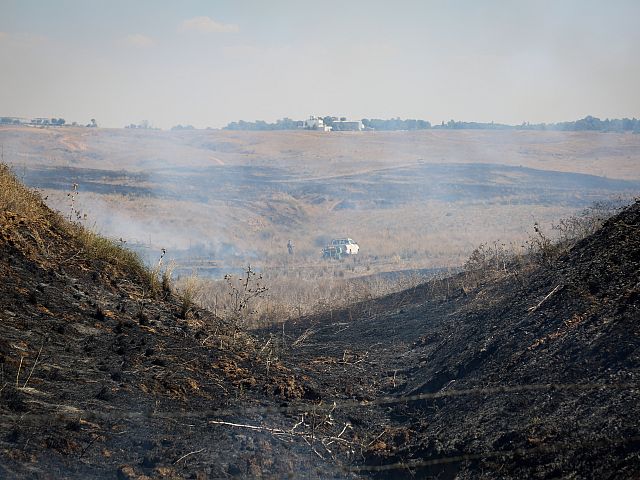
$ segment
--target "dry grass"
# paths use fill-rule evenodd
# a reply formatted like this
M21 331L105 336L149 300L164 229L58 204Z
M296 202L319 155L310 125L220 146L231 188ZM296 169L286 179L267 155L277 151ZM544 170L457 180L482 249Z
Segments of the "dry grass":
M8 166L4 164L0 164L0 205L3 210L12 212L31 219L41 218L47 215L48 210L44 205L42 196L37 192L26 188L16 177Z
M134 275L139 278L146 279L149 283L152 277L152 273L143 263L138 254L126 248L116 240L105 237L93 231L81 226L72 227L76 236L83 248L83 254L89 259L111 264L121 271Z
M580 212L561 219L546 231L538 222L534 223L532 230L520 243L495 241L480 244L471 254L464 265L463 288L473 287L497 276L512 275L521 283L526 271L539 266L552 267L560 256L570 250L574 245L597 231L610 218L618 213L629 203L629 199L620 198L606 202L597 202Z
M526 237L536 221L546 237L567 236L574 226L558 224L559 230L552 230L555 221L572 213L583 197L577 189L575 199L555 205L522 189L486 200L471 199L445 202L446 197L371 207L337 208L351 194L347 175L371 173L389 173L406 166L428 164L487 163L599 175L615 178L639 179L640 135L545 132L484 132L480 131L368 132L358 135L325 135L312 132L135 132L120 130L97 130L81 134L71 129L41 131L0 127L6 157L27 168L70 165L75 151L88 152L78 167L152 173L140 186L154 187L153 170L168 167L274 167L287 173L285 188L312 179L341 186L337 193L320 198L304 191L291 195L256 183L243 185L244 190L231 190L229 197L182 197L180 191L147 196L91 193L80 188L74 208L88 212L101 231L142 244L148 249L147 263L155 265L160 248L168 248L170 259L177 252L202 258L209 265L217 263L227 271L257 264L269 289L267 297L253 299L247 324L253 325L294 318L323 309L329 311L399 289L395 282L374 277L354 279L385 271L461 266L479 244L511 250L514 258L521 258L533 244L546 241L541 236ZM145 272L139 261L118 242L82 229L77 233L85 255L104 261L111 261L128 271ZM346 236L356 239L362 248L357 262L338 265L320 261L320 250L328 238ZM194 298L221 314L228 309L226 283L203 280L205 289ZM169 292L172 277L163 266L145 274L152 292ZM67 191L46 190L51 206L68 211ZM509 185L519 172L488 179L493 186ZM176 274L190 273L195 265L176 257ZM124 174L103 180L123 187L133 181ZM491 258L493 270L505 269L505 258ZM295 256L289 257L285 246L290 238L296 244ZM56 158L44 159L42 153L56 150ZM401 175L393 180L402 183Z
M522 172L512 171L480 180L502 192L484 202L477 199L446 201L442 198L339 209L339 203L350 198L352 188L346 175L371 175L372 187L384 175L391 175L396 186L403 183L402 170L432 164L496 164L630 179L639 178L640 135L586 133L453 131L397 132L365 132L360 135L325 135L312 132L228 132L224 131L162 132L134 132L122 130L104 130L79 133L71 128L45 132L32 129L0 128L0 140L4 141L6 156L25 168L70 164L75 151L90 152L78 167L108 169L117 175L103 179L106 185L151 187L153 195L91 193L80 188L76 204L96 221L100 231L149 247L147 261L153 265L161 248L221 263L228 271L254 263L265 270L292 263L286 253L286 243L291 238L296 246L295 267L319 269L319 252L327 238L347 235L362 244L362 264L370 267L359 275L381 271L461 265L479 243L491 242L498 236L505 243L520 241L536 220L547 230L555 219L568 215L586 198L577 187L574 202L568 197L556 205L517 185ZM285 173L275 189L270 181L243 184L242 168L230 183L239 182L239 189L230 188L225 198L178 188L167 196L166 184L157 183L153 171L167 167L218 167L224 178L225 167L269 167ZM341 186L331 194L308 194L295 188L311 180ZM67 191L46 190L50 203L64 212L68 209ZM121 171L149 173L143 180L134 182ZM44 162L42 152L56 148L57 156ZM177 272L189 272L194 265L181 265L178 256ZM215 186L228 188L226 179ZM499 190L516 184L516 190Z
M45 205L41 194L24 186L16 177L8 166L0 164L0 206L4 212L16 215L20 218L20 222L29 230L29 237L35 240L38 245L40 254L46 257L54 254L44 244L42 237L52 234L53 230L58 231L57 235L71 239L79 249L73 257L83 257L90 261L95 261L108 264L117 271L134 276L148 283L150 279L150 273L141 260L138 254L126 248L118 241L105 237L86 227L80 223L65 219L62 215L51 210Z
M201 289L201 285L196 275L193 275L186 278L181 284L179 289L180 309L180 318L187 319L192 310L196 305Z
M201 305L241 326L252 329L300 319L305 316L321 313L329 314L330 319L335 311L346 309L354 318L359 315L372 315L371 305L364 302L413 287L426 281L427 276L414 274L401 275L394 278L386 278L376 275L364 277L350 277L344 275L345 265L337 263L329 263L323 270L305 269L293 269L289 270L275 269L262 272L259 282L249 285L250 292L243 291L242 287L247 275L231 276L224 280L200 279L200 293L198 300ZM243 298L239 303L238 294Z

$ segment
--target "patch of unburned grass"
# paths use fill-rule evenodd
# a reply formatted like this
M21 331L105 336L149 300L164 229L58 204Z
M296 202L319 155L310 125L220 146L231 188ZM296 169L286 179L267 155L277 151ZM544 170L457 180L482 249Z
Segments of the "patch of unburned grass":
M74 248L79 249L78 258L85 258L90 261L99 261L110 265L120 272L134 276L148 284L151 284L151 272L145 266L137 253L127 249L119 242L101 235L81 224L65 218L59 213L52 211L44 204L44 200L39 192L29 189L21 183L7 165L0 164L0 206L3 210L19 216L24 224L31 230L31 237L36 239L42 248L43 243L41 238L47 236L47 229L53 226L59 231L59 237L78 243ZM69 248L69 244L59 244L58 249ZM46 254L45 248L39 249ZM55 250L48 254L53 255Z
M0 205L3 210L10 211L18 214L28 219L44 216L46 209L43 204L43 200L39 193L25 187L15 176L9 167L4 164L0 164Z
M93 231L81 226L74 226L75 234L83 249L85 256L89 259L108 263L120 270L151 282L151 272L145 266L137 253L127 249L117 241L103 236Z

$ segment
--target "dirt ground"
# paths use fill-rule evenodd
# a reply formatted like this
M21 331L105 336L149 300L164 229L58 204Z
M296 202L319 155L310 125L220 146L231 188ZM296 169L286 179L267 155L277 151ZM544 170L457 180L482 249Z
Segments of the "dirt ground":
M0 310L2 334L0 338L0 476L4 478L412 478L637 478L640 473L640 203L636 203L557 259L527 268L467 279L461 276L436 280L396 294L251 335L237 331L233 324L194 307L186 313L178 296L150 292L148 284L110 262L89 258L50 212L36 218L3 209L0 215Z
M461 277L430 283L363 306L366 312L353 319L349 311L307 321L296 333L305 333L306 339L288 360L325 388L344 386L334 394L372 402L370 427L380 435L368 450L362 471L381 478L432 477L442 478L636 478L640 473L639 367L640 363L640 202L636 204L551 264L480 281L469 288Z

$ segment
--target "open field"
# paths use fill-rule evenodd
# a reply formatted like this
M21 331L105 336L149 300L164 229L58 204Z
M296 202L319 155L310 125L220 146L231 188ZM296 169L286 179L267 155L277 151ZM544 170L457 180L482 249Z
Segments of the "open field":
M173 132L72 128L42 129L5 127L0 129L4 159L27 184L43 190L50 204L67 215L87 213L87 223L143 252L152 263L166 247L181 273L197 268L202 276L219 276L252 263L262 269L328 269L319 259L319 251L331 237L350 236L361 244L361 254L355 263L329 267L349 276L396 270L440 268L460 265L479 243L496 241L521 243L536 221L549 231L552 223L597 201L619 196L632 197L640 192L640 135L610 133L482 131L364 132L321 133L300 131L264 132L195 131ZM286 254L286 243L290 238L296 247L293 258ZM69 195L73 183L80 185L72 207Z

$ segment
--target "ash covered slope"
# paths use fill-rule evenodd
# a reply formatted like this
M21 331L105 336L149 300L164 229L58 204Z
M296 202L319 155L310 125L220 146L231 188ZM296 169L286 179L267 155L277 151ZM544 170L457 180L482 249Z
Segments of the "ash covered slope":
M405 478L410 470L419 477L459 478L637 478L640 473L640 203L636 203L608 221L596 233L544 262L486 276L471 289L465 274L428 284L359 306L360 315L351 321L355 308L304 324L299 331L313 332L305 345L292 353L298 366L321 364L305 371L315 382L329 386L329 377L338 395L373 400L388 396L381 408L358 409L360 429L377 440L369 445L365 463L372 467L392 467L369 471L380 478Z
M313 454L259 432L246 433L225 426L211 425L204 413L259 404L268 406L304 396L305 388L281 364L273 363L267 376L255 342L207 312L196 309L185 316L179 299L152 286L148 273L131 254L69 222L43 205L40 198L20 185L5 166L0 166L0 393L0 478L140 478L144 474L156 478L214 478L268 475L280 478L297 471L316 472L308 476L333 477L332 473L317 464ZM242 423L260 423L260 419L238 416L221 418ZM279 416L269 417L270 426L279 426Z
M483 460L425 469L433 473L457 472L462 478L484 472L490 477L502 476L549 478L576 475L580 478L636 478L640 473L640 203L636 202L552 263L517 278L512 276L481 286L443 317L426 322L420 338L401 360L406 381L400 394L417 394L462 389L479 389L477 394L446 398L398 407L394 413L408 429L421 431L415 441L398 446L397 458L468 454L488 454ZM516 386L513 393L491 393L491 386ZM558 387L527 391L517 387L554 383Z
M512 276L480 286L468 297L449 300L448 314L433 317L434 307L428 304L406 314L410 318L422 317L424 325L419 339L404 355L398 366L407 382L394 394L407 395L475 388L479 393L397 405L390 417L414 434L383 462L391 460L479 454L480 460L422 467L424 473L471 478L479 475L517 477L637 478L640 473L640 205L635 203L558 259L514 280ZM559 387L519 392L518 387L539 384L555 384ZM516 386L512 393L491 392L495 386ZM608 388L589 388L588 384L608 384Z

